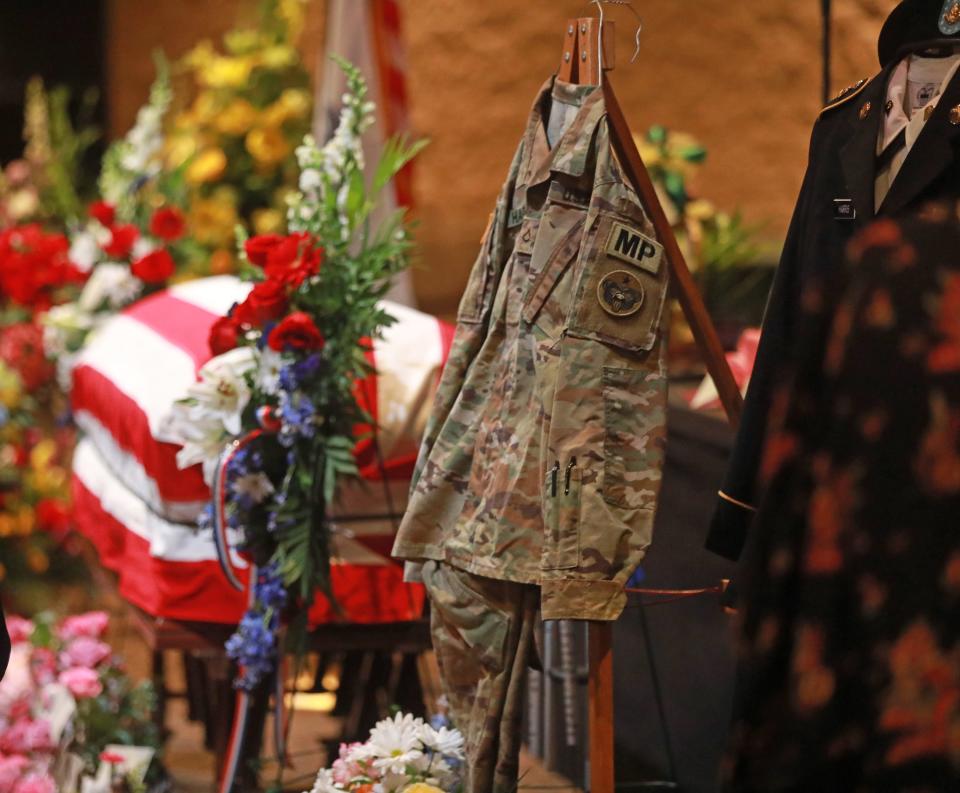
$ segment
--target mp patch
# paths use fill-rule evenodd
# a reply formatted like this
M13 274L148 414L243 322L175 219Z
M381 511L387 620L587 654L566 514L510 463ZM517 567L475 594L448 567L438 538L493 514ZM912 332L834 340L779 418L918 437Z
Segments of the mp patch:
M606 253L655 275L659 270L663 254L663 246L640 232L619 222L613 222L607 242Z

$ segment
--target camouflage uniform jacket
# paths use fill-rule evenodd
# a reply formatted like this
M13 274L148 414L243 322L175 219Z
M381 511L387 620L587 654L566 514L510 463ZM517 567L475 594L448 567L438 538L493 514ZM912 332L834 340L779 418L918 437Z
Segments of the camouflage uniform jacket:
M413 561L438 560L483 577L541 585L543 619L616 619L625 604L623 588L650 543L662 469L666 391L662 324L669 272L650 223L612 152L602 90L549 80L540 93L491 220L459 308L455 341L444 371L415 472L410 501L393 550L393 556Z

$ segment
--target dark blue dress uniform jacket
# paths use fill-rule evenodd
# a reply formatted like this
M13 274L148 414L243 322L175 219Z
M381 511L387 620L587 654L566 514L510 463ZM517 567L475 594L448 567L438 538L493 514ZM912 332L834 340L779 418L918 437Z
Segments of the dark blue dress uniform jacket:
M877 139L884 119L888 78L898 63L892 60L877 77L842 93L822 110L812 132L808 165L765 314L762 337L740 427L707 540L708 549L734 560L740 557L760 495L756 485L770 411L773 386L779 371L792 360L798 335L797 323L801 290L813 279L829 278L829 270L844 261L845 246L853 235L877 216L900 217L932 199L955 199L960 197L960 71L950 82L911 150L879 211L873 210Z

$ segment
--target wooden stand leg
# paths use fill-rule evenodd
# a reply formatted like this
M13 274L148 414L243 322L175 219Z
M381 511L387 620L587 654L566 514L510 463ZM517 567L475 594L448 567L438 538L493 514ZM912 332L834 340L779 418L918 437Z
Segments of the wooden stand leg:
M613 681L612 622L591 622L588 629L589 661L589 732L590 740L589 753L590 793L613 793L615 786L614 761L614 737L613 718L614 714Z

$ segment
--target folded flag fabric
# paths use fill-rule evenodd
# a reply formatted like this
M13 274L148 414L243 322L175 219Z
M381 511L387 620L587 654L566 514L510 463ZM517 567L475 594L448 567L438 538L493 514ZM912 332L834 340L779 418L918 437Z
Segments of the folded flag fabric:
M199 466L179 470L176 460L179 447L163 429L173 403L183 396L211 355L207 341L212 323L245 297L250 286L230 276L221 276L180 284L137 303L104 325L81 354L73 371L72 405L76 421L85 435L75 454L73 484L77 528L95 544L105 566L119 573L121 594L150 614L178 619L235 622L244 611L244 596L230 587L220 572L212 537L196 528L195 520L211 496ZM336 517L341 527L332 550L334 592L346 620L362 622L396 621L418 617L423 603L421 590L401 583L401 571L389 558L398 512L402 511L419 440L439 374L449 350L453 330L435 317L389 302L383 307L398 320L373 345L371 357L377 373L358 385L367 408L377 421L376 445L369 439L355 449L364 479L338 495ZM328 603L320 598L310 613L314 624L334 618Z

